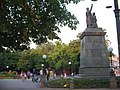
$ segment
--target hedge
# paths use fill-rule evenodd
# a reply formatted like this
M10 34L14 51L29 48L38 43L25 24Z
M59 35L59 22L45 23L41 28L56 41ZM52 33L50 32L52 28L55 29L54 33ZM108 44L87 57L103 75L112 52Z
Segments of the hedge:
M110 78L106 78L100 79L102 78L98 79L89 79L91 78L87 79L77 78L78 79L74 78L72 79L68 78L68 79L67 79L62 78L58 79L46 82L46 87L55 88L68 88L71 80L72 81L74 82L74 88L77 88L75 89L80 88L109 88L110 86ZM117 84L119 88L120 86L120 78L116 78Z

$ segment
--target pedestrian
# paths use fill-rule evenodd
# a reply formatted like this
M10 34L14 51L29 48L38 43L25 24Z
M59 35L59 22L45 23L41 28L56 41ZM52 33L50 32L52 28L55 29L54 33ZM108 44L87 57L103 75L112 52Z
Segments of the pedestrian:
M15 78L17 78L18 80L19 76L19 75L17 71L15 73Z
M51 80L53 80L53 71L54 70L50 69L50 73L49 78Z
M56 72L53 68L53 79L57 78L56 77Z
M46 67L46 75L47 81L49 81L50 73L51 66L50 68L49 66L48 70Z
M40 71L40 81L38 82L41 82L43 78L43 67Z
M33 69L32 78L32 82L35 82L36 71L37 70Z
M28 70L27 73L27 78L30 79L31 72Z
M22 82L26 81L25 80L24 74L24 70L23 72L22 70L20 75L22 79Z
M38 82L38 78L36 74L34 76L34 82L38 83L36 82Z

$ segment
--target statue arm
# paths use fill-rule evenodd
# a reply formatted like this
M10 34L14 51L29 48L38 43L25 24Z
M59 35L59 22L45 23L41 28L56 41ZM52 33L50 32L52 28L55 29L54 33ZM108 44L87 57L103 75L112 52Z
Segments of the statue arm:
M92 11L93 5L92 3L91 6L90 11Z

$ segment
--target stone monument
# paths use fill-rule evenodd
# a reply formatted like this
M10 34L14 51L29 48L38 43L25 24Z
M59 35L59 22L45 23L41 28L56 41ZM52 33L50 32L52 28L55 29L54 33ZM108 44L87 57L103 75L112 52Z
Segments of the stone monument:
M95 14L96 13L92 14L91 15L91 10L90 13L88 8L87 7L86 18L87 28L84 30L80 37L81 41L80 58L80 70L79 72L81 77L105 77L110 76L110 65L109 61L107 48L105 40L105 37L104 37L106 33L102 28L98 28L97 24L97 20ZM93 7L93 5L90 6Z

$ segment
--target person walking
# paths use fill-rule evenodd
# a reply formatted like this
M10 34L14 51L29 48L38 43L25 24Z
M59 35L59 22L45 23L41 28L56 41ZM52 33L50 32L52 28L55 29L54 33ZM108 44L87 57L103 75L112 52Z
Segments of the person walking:
M25 80L24 73L26 72L23 71L22 70L20 75L22 79L22 82L26 81Z
M27 73L27 78L30 79L31 72L28 70Z
M56 72L54 68L53 70L53 79L57 78L56 77Z
M50 71L50 66L47 70L47 67L45 71L46 71L46 81L49 81Z
M43 78L43 67L40 71L40 81L38 82L41 82Z
M32 82L35 82L36 72L35 68L34 70L33 68L32 78Z
M51 80L53 80L53 71L54 70L50 69L50 73L49 78Z

